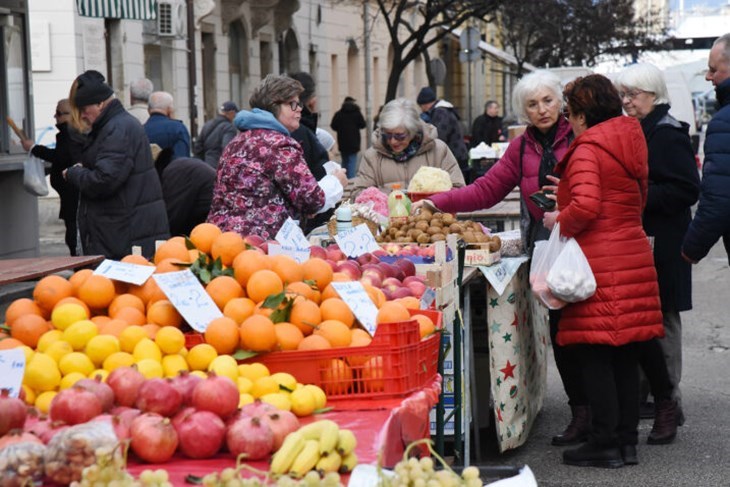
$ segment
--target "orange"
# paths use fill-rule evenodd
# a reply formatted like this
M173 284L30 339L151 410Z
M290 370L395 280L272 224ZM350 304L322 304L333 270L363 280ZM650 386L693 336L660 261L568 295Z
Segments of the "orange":
M32 348L36 348L39 338L50 329L49 325L44 317L33 314L26 314L15 319L10 329L11 337L18 340Z
M286 284L293 282L302 281L304 276L303 266L290 256L279 254L281 255L270 256L271 268L282 280Z
M376 317L376 324L385 323L396 323L410 320L410 314L407 308L403 304L392 301L388 301L381 306Z
M251 275L246 285L246 293L250 299L257 303L262 301L272 294L277 294L282 292L284 288L281 278L273 270L264 269L255 272Z
M166 295L162 291L156 283L155 278L149 278L142 286L130 285L129 288L128 293L139 297L147 306L151 303L163 299L167 299Z
M92 274L81 285L78 290L78 298L85 302L90 308L97 309L103 309L108 307L116 296L116 292L113 281L105 276Z
M283 350L296 350L301 342L305 337L299 328L292 324L287 322L281 322L274 325L278 344L278 349Z
M161 260L156 266L156 270L155 273L159 273L176 272L181 271L186 269L188 267L177 265L182 262L184 262L177 258L172 257Z
M140 255L129 254L121 259L121 262L129 263L133 264L150 266L154 265L148 261L144 256Z
M349 274L348 274L341 272L334 272L333 274L332 281L337 282L347 282L352 281L352 279Z
M246 286L251 275L257 271L267 269L271 269L271 264L268 256L257 250L248 249L243 251L236 256L232 264L234 271L234 276L239 283L243 286Z
M236 323L240 324L247 318L253 314L257 304L250 299L242 297L232 299L225 304L223 311L223 315L233 319Z
M126 321L119 319L109 319L101 324L97 323L99 331L99 335L111 335L116 337L120 336L121 332L129 326L130 326ZM93 317L91 321L94 321Z
M380 392L384 390L385 387L384 374L385 376L383 359L380 355L372 357L363 364L361 371L361 375L362 385L365 390L361 392Z
M351 331L347 325L340 321L334 319L321 322L313 332L316 335L320 335L326 338L333 348L347 347L351 344L352 336Z
M340 296L331 284L330 284L324 288L321 293L321 300L322 302L328 299L333 298L340 298Z
M328 298L320 304L320 308L322 316L322 320L336 319L344 323L350 328L354 324L355 318L353 313L349 307L342 299L336 298Z
M208 254L210 253L212 245L215 239L223 233L215 224L205 222L197 225L193 228L189 236L189 238L200 252Z
M13 323L18 317L25 315L32 314L39 316L44 316L43 310L32 300L28 298L20 298L13 301L6 310L5 315L6 324L11 327Z
M406 296L408 297L399 298L393 301L399 302L404 305L407 309L418 310L420 309L420 301L418 298L411 296Z
M323 350L333 348L327 339L320 335L310 335L303 338L296 349L301 351L306 350Z
M322 319L322 315L319 306L312 301L306 300L302 300L295 303L292 307L289 319L289 322L293 324L299 328L305 336L312 334L315 327L321 323Z
M143 324L142 327L146 334L149 339L154 341L156 335L160 328L160 326L155 324Z
M182 317L169 300L160 300L151 304L147 309L146 320L148 324L156 324L160 326L172 326L178 328L182 325L183 319Z
M246 245L241 235L235 232L229 232L223 232L212 241L210 252L211 256L214 260L220 258L223 265L230 267L237 255L246 249Z
M91 317L90 320L95 323L100 328L103 324L108 322L112 320L109 316L101 315L96 315L98 316Z
M7 350L15 348L26 345L22 342L14 338L4 338L0 340L0 350Z
M146 314L133 307L126 307L119 309L113 318L117 320L121 320L125 322L129 325L142 325L147 323Z
M46 312L50 312L58 301L62 299L73 295L73 285L69 281L62 277L57 275L50 275L41 279L36 285L33 291L33 298L40 308Z
M219 354L232 354L238 347L240 340L239 325L232 319L224 316L219 318L213 319L208 325L204 333L205 342L213 346Z
M195 262L200 256L205 254L201 253L198 249L189 249L188 251L189 257L189 261L191 262ZM208 259L206 256L206 263Z
M344 361L340 359L331 359L321 372L322 380L322 387L327 395L342 395L346 394L352 382L353 375L350 366Z
M170 239L159 246L156 251L154 257L154 264L157 265L164 260L171 258L181 262L188 262L189 256L188 250L185 245L184 241L183 239L181 244L179 240Z
M419 324L420 337L424 338L434 333L436 329L435 330L435 325L432 320L428 317L420 314L412 315L412 319L415 319Z
M78 289L89 276L93 274L93 270L89 269L82 269L75 272L69 279L73 287L74 291L74 295L78 295Z
M237 280L229 276L218 276L211 280L207 285L205 289L221 311L222 311L227 303L232 299L245 297L243 289Z
M64 298L58 301L54 307L54 309L60 305L70 303L77 304L85 309L87 316L91 316L91 311L89 307L86 303L81 300L73 296L71 297Z
M309 280L314 281L319 289L322 290L333 280L333 271L330 265L325 260L314 257L316 258L311 258L302 264L302 267L304 275L304 280Z
M285 289L287 295L296 296L302 296L306 299L312 300L316 296L314 290L310 285L304 282L300 281L296 281L288 284Z
M274 350L277 344L277 339L274 324L269 318L261 315L254 315L244 320L239 329L241 347L246 350L261 352L265 352Z
M168 239L168 242L170 242L186 246L185 236L177 235Z
M144 313L146 309L145 304L139 296L127 293L116 296L108 308L108 313L111 318L115 318L120 309L126 307L133 307Z
M376 307L381 308L382 304L386 302L386 297L382 290L364 282L363 286L371 299L376 306Z
M366 346L372 342L372 338L367 331L360 328L351 328L351 334L352 338L350 346L354 347L355 346Z

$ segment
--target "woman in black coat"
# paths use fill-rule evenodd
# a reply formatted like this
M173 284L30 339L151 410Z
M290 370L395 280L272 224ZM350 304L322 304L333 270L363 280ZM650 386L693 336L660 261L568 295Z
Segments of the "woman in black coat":
M670 105L666 86L661 71L651 64L635 64L623 70L615 81L622 99L624 109L628 116L639 118L647 141L649 157L649 192L643 218L645 232L654 242L654 256L660 290L665 334L664 339L645 342L640 362L649 382L655 402L655 422L648 439L649 444L670 443L675 437L677 424L683 421L679 386L682 360L680 311L691 310L691 265L681 257L681 247L683 239L691 220L691 207L698 199L700 188L699 175L686 123L680 122L669 114Z

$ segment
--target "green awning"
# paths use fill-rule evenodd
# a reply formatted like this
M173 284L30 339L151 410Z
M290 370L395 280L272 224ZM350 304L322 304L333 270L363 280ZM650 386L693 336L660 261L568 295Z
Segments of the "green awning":
M104 18L128 19L135 20L152 20L156 19L157 5L157 0L76 0L77 7L79 15L87 17Z

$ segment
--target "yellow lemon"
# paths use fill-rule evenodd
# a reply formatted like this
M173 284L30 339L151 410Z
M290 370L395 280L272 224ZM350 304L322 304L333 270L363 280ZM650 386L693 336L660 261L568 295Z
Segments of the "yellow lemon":
M115 352L110 355L104 360L103 365L103 369L108 372L111 372L117 368L125 366L130 366L135 363L135 359L130 353L124 352Z
M239 398L239 402L238 406L239 408L247 404L254 403L255 399L251 394L245 393L241 393Z
M279 372L271 375L271 376L279 385L284 387L290 392L296 389L297 381L295 377L288 373L283 372Z
M49 412L51 403L53 399L57 393L56 391L46 391L41 393L37 396L34 404L37 409L42 413L46 414Z
M78 372L87 377L95 368L94 364L88 356L80 352L73 352L63 356L60 360L58 366L61 372L65 375L67 375L73 372Z
M25 403L30 406L34 405L34 404L36 400L36 395L34 390L26 384L22 384L21 386L25 394Z
M237 380L237 384L239 392L239 393L244 394L246 394L250 392L253 386L253 382L249 379L245 377L241 377L239 376Z
M256 398L263 398L266 394L280 393L279 385L274 379L268 376L256 379L253 383L250 393Z
M72 325L80 321L89 319L86 309L81 305L74 303L66 303L54 308L51 315L51 321L55 328L61 330L65 330Z
M84 350L96 367L100 367L106 358L113 353L120 351L120 345L117 337L110 335L97 335L89 340Z
M58 363L62 357L74 351L72 346L68 342L61 340L49 344L45 353L54 359Z
M59 385L62 377L59 368L54 359L47 355L42 353L36 353L31 361L26 367L24 378L24 382L36 391L50 391L56 389Z
M23 352L25 356L25 363L29 363L32 359L35 352L32 348L26 345L22 345L24 346L19 347Z
M199 370L203 371L207 369L211 362L218 356L217 352L213 346L209 344L204 343L196 345L189 350L186 358L191 370Z
M88 377L80 372L71 372L63 377L60 382L59 389L62 390L67 389L74 385L79 380L88 378Z
M143 338L135 345L133 353L136 362L146 359L156 360L160 364L162 357L161 351L155 342L148 338Z
M288 394L283 392L274 393L266 394L260 398L262 402L268 403L274 406L280 410L291 411L291 403Z
M45 352L49 346L53 343L58 341L62 339L63 334L63 330L49 330L42 335L39 339L36 347L36 351L41 352Z
M316 408L317 400L312 392L305 388L295 389L289 396L289 398L291 405L291 411L298 417L308 416L312 414Z
M83 320L72 324L63 331L63 340L67 341L76 351L83 350L84 348L91 338L98 335L98 328L96 324L89 320Z
M129 353L132 353L137 343L144 338L148 337L146 330L138 325L130 325L125 328L119 335L120 346L122 351Z
M190 375L192 375L205 379L208 377L207 373L201 370L194 370L190 372Z
M109 373L107 370L103 369L95 369L95 370L91 372L88 376L88 378L92 379L96 379L98 377L100 378L102 382L106 382L106 380L108 377Z
M256 363L245 364L241 364L238 366L239 372L239 376L247 378L254 382L261 377L265 377L270 376L270 372L266 366L260 363L256 362Z
M140 373L147 379L158 378L163 378L164 372L162 367L161 362L156 360L147 358L148 359L143 359L137 362L137 368Z
M327 402L327 397L325 392L321 388L316 385L312 384L308 384L303 386L304 389L308 390L312 393L315 398L315 409L321 409L325 407Z
M188 365L185 359L181 356L177 354L173 354L171 355L166 355L162 358L162 362L161 362L165 378L166 376L171 378L177 376L180 371L189 371Z
M220 355L212 360L208 367L208 372L214 371L217 375L227 377L235 384L237 384L238 378L238 365L235 359L229 355Z
M179 329L172 326L163 326L158 331L155 337L155 342L163 353L168 354L176 354L180 352L180 350L184 348L185 342L185 336Z

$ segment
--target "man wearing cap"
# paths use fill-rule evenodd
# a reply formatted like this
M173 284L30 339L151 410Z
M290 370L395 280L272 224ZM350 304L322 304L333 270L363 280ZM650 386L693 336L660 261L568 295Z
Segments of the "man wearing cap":
M194 156L203 160L214 169L216 169L221 155L224 149L227 145L237 134L237 129L232 123L235 116L239 110L236 104L232 101L226 101L219 109L218 115L204 124L194 145Z
M134 117L127 112L99 72L90 70L78 76L74 82L75 91L72 108L76 119L80 119L91 128L81 156L81 162L63 171L63 177L78 189L80 195L78 219L82 247L84 255L103 255L110 259L120 259L131 253L133 246L140 246L145 257L151 258L154 253L154 241L169 238L168 223L160 183L153 164L149 143L142 126Z
M461 128L460 119L453 106L450 102L443 100L438 100L433 89L429 87L425 87L420 90L417 98L417 102L422 111L421 117L424 121L433 125L437 128L438 134L438 138L445 142L457 160L467 183L469 182L468 158L466 143L464 143L462 127Z
M358 105L353 97L347 96L342 104L340 109L335 113L330 126L337 134L337 139L343 165L347 172L348 179L355 178L357 167L357 155L360 150L361 144L361 137L360 130L366 128L366 123Z
M158 144L163 149L168 148L172 148L175 157L190 157L190 134L182 121L174 119L174 98L170 93L162 91L158 91L151 94L149 100L149 109L150 117L144 125L144 128L150 143Z

